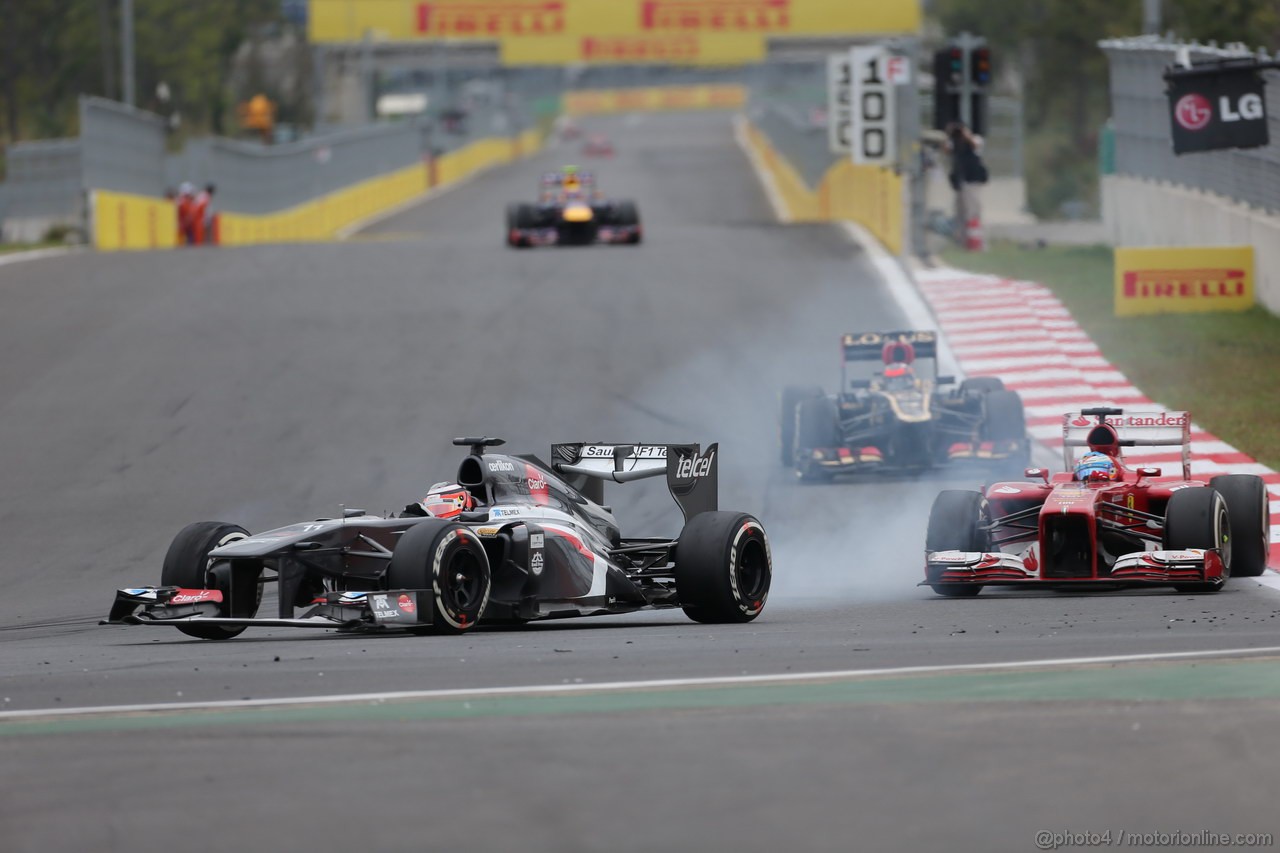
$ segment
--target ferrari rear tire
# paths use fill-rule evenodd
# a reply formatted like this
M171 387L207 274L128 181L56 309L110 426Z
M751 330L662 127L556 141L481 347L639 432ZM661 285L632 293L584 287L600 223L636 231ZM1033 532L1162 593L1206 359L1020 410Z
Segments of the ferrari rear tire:
M197 589L216 589L223 593L223 602L218 615L222 617L251 618L255 616L262 597L261 565L233 566L226 561L211 564L209 554L214 549L249 537L248 531L237 525L212 520L188 524L175 537L166 553L162 566L161 585ZM244 626L177 624L180 633L200 639L219 640L232 638L243 632Z
M751 515L737 512L714 511L697 514L686 524L679 537L675 557L675 576L677 596L683 610L694 621L705 623L746 623L756 618L765 606L772 579L771 551L763 526Z
M1229 474L1212 477L1209 486L1223 496L1229 517L1231 540L1231 577L1257 577L1265 572L1269 556L1271 523L1269 497L1266 485L1260 476L1246 474Z
M981 492L962 490L944 490L937 495L931 508L927 527L925 548L926 552L947 551L979 552L991 550L991 535L987 527L990 517L987 501ZM950 597L969 597L979 594L982 584L939 584L935 576L925 578L935 593Z
M1216 549L1220 552L1224 566L1224 579L1199 583L1174 584L1178 592L1213 593L1220 590L1226 577L1231 575L1233 562L1232 555L1233 546L1227 505L1221 494L1212 487L1186 489L1174 492L1167 504L1162 539L1163 550Z
M486 553L476 534L464 525L442 519L427 518L411 527L402 535L393 552L386 575L387 588L425 591L426 595L419 595L418 607L427 606L424 597L430 601L430 624L409 629L411 633L430 634L460 634L470 630L478 623L488 602L491 590L491 573Z
M786 386L782 393L780 411L780 437L781 441L780 456L782 464L788 468L795 466L797 416L800 403L806 400L821 398L824 392L820 386L813 385L809 386Z

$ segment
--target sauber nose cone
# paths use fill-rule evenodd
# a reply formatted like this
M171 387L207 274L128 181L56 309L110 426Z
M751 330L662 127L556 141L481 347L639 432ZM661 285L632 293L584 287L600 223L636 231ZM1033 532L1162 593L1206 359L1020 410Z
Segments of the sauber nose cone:
M573 204L565 207L563 213L563 218L565 222L577 223L590 222L593 218L593 211L589 206L580 204Z

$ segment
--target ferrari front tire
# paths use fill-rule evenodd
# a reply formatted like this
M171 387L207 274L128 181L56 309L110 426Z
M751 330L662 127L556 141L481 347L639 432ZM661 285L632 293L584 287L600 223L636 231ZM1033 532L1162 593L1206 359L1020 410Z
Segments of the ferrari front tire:
M1173 494L1167 504L1162 541L1164 550L1183 550L1190 549L1219 550L1224 568L1224 578L1200 583L1175 584L1174 588L1179 592L1200 593L1216 593L1222 588L1225 578L1231 575L1233 565L1231 531L1227 505L1221 494L1211 487L1179 490Z
M1270 548L1270 501L1265 482L1258 475L1242 474L1228 474L1214 477L1209 482L1210 487L1221 495L1226 504L1231 533L1231 576L1236 577L1258 577L1266 571Z

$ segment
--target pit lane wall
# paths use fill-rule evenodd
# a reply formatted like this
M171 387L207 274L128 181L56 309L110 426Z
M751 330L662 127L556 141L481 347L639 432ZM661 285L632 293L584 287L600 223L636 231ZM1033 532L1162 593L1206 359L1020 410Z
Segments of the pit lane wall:
M570 116L611 114L631 112L718 109L740 109L747 103L747 91L744 86L729 84L681 85L631 88L582 90L565 93L563 100L563 112Z
M907 245L907 227L904 180L890 169L856 165L844 159L829 167L814 186L810 186L796 166L781 154L762 130L750 122L745 122L743 128L745 141L755 157L772 179L789 220L802 222L848 220L856 222L868 231L892 253L901 256Z
M334 239L344 230L361 221L402 204L426 192L456 182L476 172L534 154L541 148L542 138L539 130L531 129L511 138L483 138L431 160L366 180L281 211L256 215L228 212L218 213L216 229L217 242L223 245L245 245L258 243L323 241ZM91 233L93 245L101 251L170 248L177 245L177 221L172 201L93 189L91 196Z

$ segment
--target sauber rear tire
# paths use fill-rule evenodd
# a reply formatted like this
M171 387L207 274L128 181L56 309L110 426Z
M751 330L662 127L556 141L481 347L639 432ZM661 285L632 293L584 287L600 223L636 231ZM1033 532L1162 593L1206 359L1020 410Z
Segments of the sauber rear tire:
M1231 576L1233 564L1233 546L1227 505L1222 496L1215 488L1188 488L1174 493L1167 504L1162 542L1164 550L1206 549L1219 549L1224 567L1224 576L1222 580L1199 583L1174 584L1178 592L1201 593L1215 593L1221 589L1226 577Z
M756 618L765 606L772 578L771 552L763 526L751 515L737 512L715 511L697 514L686 524L679 537L675 557L675 575L677 595L683 610L694 621L705 623L746 623Z
M822 398L824 392L820 386L786 386L782 393L780 411L780 436L781 440L780 455L782 464L789 469L795 466L797 414L800 403L806 400Z
M1269 498L1266 486L1260 476L1244 474L1228 474L1212 478L1208 485L1222 495L1227 507L1231 537L1231 577L1254 577L1262 575L1267 568L1271 524Z
M981 492L961 490L944 490L938 494L931 508L926 535L925 552L956 550L970 552L991 550L991 532L985 528L991 519L986 499ZM949 597L969 597L977 595L982 588L982 584L952 584L936 583L934 577L926 578L935 593Z
M387 572L387 589L426 590L431 608L431 624L409 629L412 634L460 634L472 629L481 618L491 592L491 574L487 556L476 534L463 525L441 519L428 518L411 527L402 535L393 552ZM419 607L425 605L420 594Z
M248 531L238 525L213 521L188 524L175 537L166 553L162 566L161 585L198 589L219 589L224 599L218 615L222 617L251 618L256 615L262 596L261 567L233 567L226 561L211 564L208 553L216 548L249 537ZM234 637L245 631L243 626L180 624L176 628L182 633L199 639L220 640Z

